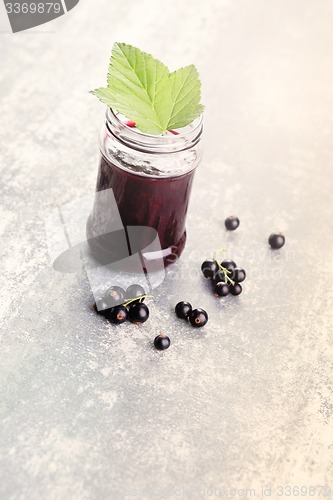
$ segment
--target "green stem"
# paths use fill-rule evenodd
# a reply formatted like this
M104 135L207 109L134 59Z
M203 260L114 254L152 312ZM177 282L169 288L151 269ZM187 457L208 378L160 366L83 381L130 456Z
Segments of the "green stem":
M213 258L216 262L217 258L217 255L220 253L224 253L228 251L226 248L222 247L221 248L215 251L213 257Z
M228 281L233 285L236 283L226 274L230 274L232 272L225 268L215 259L214 259L218 266L223 272L226 280L226 284Z
M233 286L235 283L232 279L227 276L227 274L229 274L232 272L225 268L218 262L217 257L218 254L227 252L227 249L223 247L214 252L213 259L217 264L220 270L221 269L223 272L226 280L226 284L229 281Z
M123 304L126 307L131 303L136 301L139 300L142 302L142 299L147 298L154 298L154 296L150 295L141 295L143 296L139 296L135 298L129 300Z

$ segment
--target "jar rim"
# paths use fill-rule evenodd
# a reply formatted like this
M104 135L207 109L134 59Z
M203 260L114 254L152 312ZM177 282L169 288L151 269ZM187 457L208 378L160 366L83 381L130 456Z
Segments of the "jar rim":
M134 149L147 152L163 153L167 153L185 150L195 146L199 141L201 137L203 128L203 115L201 115L186 126L175 130L171 133L164 135L157 135L147 134L134 127L128 126L124 120L127 120L121 114L108 107L106 111L106 125L109 131L121 141L128 146Z

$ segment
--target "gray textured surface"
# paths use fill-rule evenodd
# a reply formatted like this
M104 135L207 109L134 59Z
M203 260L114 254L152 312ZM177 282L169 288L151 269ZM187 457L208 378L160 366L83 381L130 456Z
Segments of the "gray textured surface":
M71 13L32 34L0 35L1 53L1 275L1 428L0 499L97 499L150 498L162 493L171 498L183 497L204 498L218 488L255 488L258 497L262 486L272 485L272 498L277 498L277 485L333 485L332 279L333 97L332 87L333 5L329 0L227 1L156 2L151 0L89 3L83 0ZM103 82L111 46L114 40L130 42L152 52L175 68L195 61L200 71L204 85L206 153L196 177L188 221L188 244L181 260L170 270L151 307L151 320L143 327L112 328L91 312L91 297L86 274L62 275L50 269L43 222L54 208L92 191L94 187L98 160L97 137L104 109L87 91ZM210 294L198 271L202 260L223 244L249 274L241 297L219 301ZM182 298L207 309L211 318L204 330L197 332L180 323L171 312L174 304ZM286 232L287 245L274 255L267 247L266 238L275 228ZM151 341L160 330L170 335L173 347L161 355L151 348ZM236 212L242 224L235 234L225 235L223 217Z

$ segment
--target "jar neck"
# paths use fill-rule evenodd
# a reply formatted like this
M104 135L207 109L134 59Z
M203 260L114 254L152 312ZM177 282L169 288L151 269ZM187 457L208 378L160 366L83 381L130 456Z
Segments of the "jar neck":
M109 108L107 108L106 117L106 126L109 132L118 140L130 148L143 152L165 154L179 152L193 147L200 141L203 129L203 118L201 116L185 127L175 130L166 132L166 135L153 135L145 134L135 127L129 127L126 123L126 118Z

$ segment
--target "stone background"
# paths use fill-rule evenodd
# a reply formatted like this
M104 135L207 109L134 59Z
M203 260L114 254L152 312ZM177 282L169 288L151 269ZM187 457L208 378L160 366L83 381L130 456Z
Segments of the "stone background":
M1 61L0 87L1 249L0 423L0 498L5 500L20 499L76 500L168 497L202 499L210 495L241 498L253 487L259 497L263 486L272 486L272 498L278 498L277 486L333 485L332 279L333 105L332 25L333 7L331 0L237 0L175 1L133 0L88 2L83 0L69 14L34 30L17 34L0 33ZM94 191L98 160L97 139L105 108L87 91L103 84L113 41L131 42L166 62L173 69L194 62L202 75L205 116L205 157L196 176L187 224L189 241L181 260L170 269L151 306L151 317L143 328L125 324L120 329L109 326L91 310L92 298L86 274L59 274L51 268L43 225L53 209ZM200 263L222 245L248 273L242 296L217 300L200 277ZM172 307L181 299L207 309L210 319L204 330L196 331L175 318ZM287 242L283 250L273 253L267 246L268 235L278 229L285 233ZM150 342L162 330L172 338L172 347L164 353L155 352ZM242 219L237 232L227 235L222 221L233 212Z

